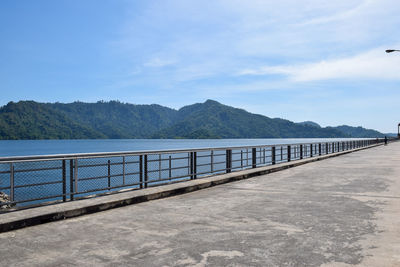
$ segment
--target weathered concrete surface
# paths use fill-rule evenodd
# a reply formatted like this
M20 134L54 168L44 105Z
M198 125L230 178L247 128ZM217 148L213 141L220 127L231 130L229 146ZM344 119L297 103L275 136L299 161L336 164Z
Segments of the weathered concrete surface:
M344 266L350 265L371 266L400 266L400 143L393 143L387 146L381 146L313 163L250 179L222 185L178 196L151 201L80 217L36 226L0 234L0 266L130 265L143 266Z

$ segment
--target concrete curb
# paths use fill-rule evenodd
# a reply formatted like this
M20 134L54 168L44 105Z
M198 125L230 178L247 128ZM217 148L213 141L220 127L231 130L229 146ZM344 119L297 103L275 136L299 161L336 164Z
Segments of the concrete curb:
M212 176L205 178L155 187L139 190L134 190L108 195L62 203L23 210L7 213L0 214L0 233L36 225L70 218L133 204L187 193L222 184L232 182L266 174L279 171L309 163L334 157L378 146L383 144L378 144L366 147L320 156L278 164L224 174Z

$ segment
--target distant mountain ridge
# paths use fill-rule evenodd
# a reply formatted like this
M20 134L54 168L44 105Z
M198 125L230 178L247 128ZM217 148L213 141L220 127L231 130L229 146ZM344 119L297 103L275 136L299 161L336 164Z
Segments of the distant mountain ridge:
M225 105L213 100L207 100L206 102L189 105L177 110L155 104L149 105L138 105L123 103L116 101L91 103L75 102L66 104L60 103L41 103L33 101L21 101L17 103L11 102L0 108L0 139L92 139L105 138L119 139L142 138L322 138L345 137L384 137L382 133L360 127L343 126L333 127L320 127L317 123L309 121L297 123L282 119L263 116Z
M367 138L384 137L385 135L389 136L393 136L395 134L390 134L386 133L384 134L372 129L366 129L360 126L356 127L349 126L345 125L340 125L342 126L337 126L335 127L329 126L325 128L335 129L340 131L354 138ZM313 126L314 127L320 128L322 127L318 124L314 122L310 121L303 121L305 122L300 122L297 124Z
M317 123L310 121L303 121L305 122L300 122L297 124L306 125L313 126L319 128L321 128L321 126Z

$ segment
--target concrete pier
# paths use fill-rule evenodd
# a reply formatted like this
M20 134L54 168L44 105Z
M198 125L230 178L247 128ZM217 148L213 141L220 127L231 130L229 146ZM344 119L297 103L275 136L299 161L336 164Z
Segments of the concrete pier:
M386 146L380 146L248 179L216 186L186 194L137 204L79 217L11 231L0 234L0 266L92 266L96 265L105 266L129 265L134 266L370 266L400 266L400 141Z

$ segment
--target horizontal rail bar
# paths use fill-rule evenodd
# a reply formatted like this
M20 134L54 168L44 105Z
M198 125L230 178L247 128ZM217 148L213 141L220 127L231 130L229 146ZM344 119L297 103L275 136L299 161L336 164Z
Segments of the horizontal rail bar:
M131 156L150 155L167 154L174 153L172 154L180 153L195 152L208 151L212 150L215 151L228 150L226 149L234 150L256 148L264 148L276 146L286 146L288 145L293 146L303 144L313 144L326 143L328 142L314 142L283 144L260 145L248 146L217 147L198 148L182 149L158 150L131 151L111 152L89 153L60 154L48 155L17 156L9 157L0 157L0 162L21 161L42 160L46 160L73 159L78 158L82 159L89 158L100 158L120 156ZM376 138L367 138L365 139L361 139L349 140L351 141L372 140L376 140ZM377 139L382 142L384 139L382 138ZM341 142L340 140L336 140L336 142ZM345 140L350 141L347 139L342 139ZM327 143L331 143L331 141Z

